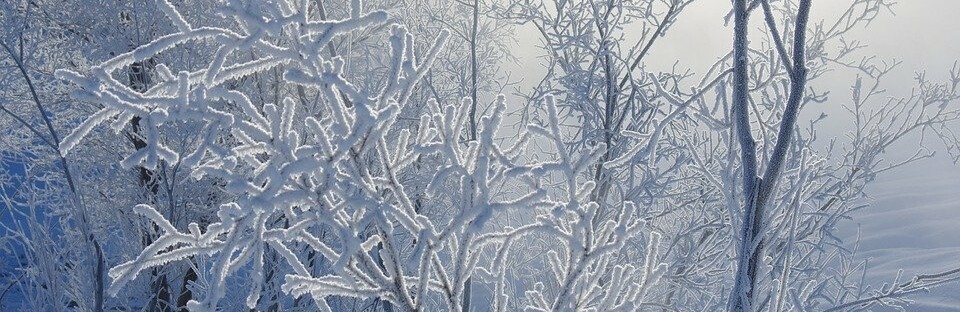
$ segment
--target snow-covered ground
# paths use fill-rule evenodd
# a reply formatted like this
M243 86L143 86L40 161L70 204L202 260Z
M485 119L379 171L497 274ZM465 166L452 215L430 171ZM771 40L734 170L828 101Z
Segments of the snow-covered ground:
M871 259L867 276L868 282L876 287L892 280L899 269L903 268L905 280L917 274L934 273L950 268L960 267L960 167L950 163L946 154L881 176L867 190L874 197L872 206L855 214L855 219L841 230L848 242L854 242L857 225L861 231L859 259ZM960 283L953 283L916 296L917 302L906 309L909 311L960 311Z

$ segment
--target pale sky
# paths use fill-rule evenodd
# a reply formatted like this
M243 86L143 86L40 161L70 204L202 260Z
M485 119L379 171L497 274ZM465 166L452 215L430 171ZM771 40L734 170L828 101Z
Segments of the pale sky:
M869 50L884 59L896 58L903 61L900 70L900 78L911 79L915 70L928 70L933 77L948 70L955 60L960 58L960 0L900 0L894 7L895 15L885 12L867 28L857 28L850 35L870 45ZM691 5L680 15L679 20L652 50L646 65L652 68L669 68L676 60L698 73L710 65L720 56L729 51L732 44L732 28L724 25L723 16L730 10L730 2L726 0L701 0ZM518 43L515 51L520 61L514 72L523 74L528 81L539 79L543 71L535 56L544 53L535 47L540 35L534 30L521 27L517 32ZM813 0L811 21L832 19L848 6L850 0ZM761 15L755 14L752 20L758 24L761 20ZM753 32L759 34L760 30L754 27Z

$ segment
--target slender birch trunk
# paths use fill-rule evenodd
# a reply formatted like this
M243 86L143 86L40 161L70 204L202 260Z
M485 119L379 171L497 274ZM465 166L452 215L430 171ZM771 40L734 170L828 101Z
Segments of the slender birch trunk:
M764 247L763 232L766 205L775 192L790 145L803 96L807 78L805 63L805 34L811 0L801 0L799 6L795 23L793 53L792 60L783 59L787 65L791 83L789 95L777 135L776 142L762 178L758 178L755 140L752 135L748 107L749 96L747 83L748 51L748 42L747 38L749 10L746 5L746 0L734 0L734 62L733 111L738 138L741 148L741 159L743 170L743 215L734 288L731 294L729 306L730 311L753 311L755 289L758 284L758 270L760 266ZM771 18L768 13L767 22L781 56L786 58L786 50ZM765 10L769 11L768 4L763 2Z

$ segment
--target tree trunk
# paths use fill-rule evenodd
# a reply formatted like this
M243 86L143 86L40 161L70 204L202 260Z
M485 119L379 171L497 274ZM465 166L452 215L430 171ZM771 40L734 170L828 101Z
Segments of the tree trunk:
M758 283L757 271L761 263L764 247L762 232L767 202L775 195L777 183L782 173L782 169L793 135L794 129L802 100L807 77L805 50L805 34L811 2L810 0L800 0L795 23L793 53L792 60L784 59L784 64L793 64L788 70L791 83L789 95L777 135L776 142L762 178L757 178L755 148L750 128L747 106L747 28L749 11L744 0L734 0L735 23L733 107L742 150L744 189L744 215L738 255L738 265L735 284L730 300L730 311L752 311L752 304L755 303L754 290ZM767 23L782 58L786 58L785 48L779 38L774 24L768 15Z
M758 219L755 202L758 180L757 176L756 151L755 141L752 134L748 107L749 103L748 84L748 18L749 12L747 8L746 0L733 0L734 24L733 71L732 109L734 120L734 124L741 151L743 208L743 215L739 240L737 264L737 269L734 277L735 283L730 296L729 310L734 312L751 311L754 284L756 279L756 262L751 261L751 255L755 246L753 238L755 219Z

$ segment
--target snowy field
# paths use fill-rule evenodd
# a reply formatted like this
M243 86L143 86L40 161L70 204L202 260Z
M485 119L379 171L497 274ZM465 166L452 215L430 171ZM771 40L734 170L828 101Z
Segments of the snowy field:
M859 259L870 259L867 281L876 287L892 280L900 268L904 269L904 277L908 278L917 274L938 273L946 268L957 267L960 262L960 169L942 157L915 164L911 167L891 172L879 178L867 191L874 197L873 205L855 214L856 219L848 223L849 227L841 230L845 235L844 239L850 242L855 241L857 225L861 231ZM917 302L908 307L908 311L960 311L960 284L953 283L916 296Z

